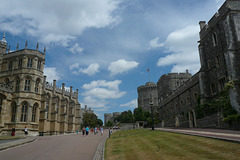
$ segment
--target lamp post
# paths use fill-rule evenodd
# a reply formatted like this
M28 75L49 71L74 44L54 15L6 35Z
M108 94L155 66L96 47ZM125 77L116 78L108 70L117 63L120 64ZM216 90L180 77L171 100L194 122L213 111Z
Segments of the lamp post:
M150 96L150 102L149 102L151 110L152 126L152 130L154 130L154 126L153 115L153 98L151 93Z

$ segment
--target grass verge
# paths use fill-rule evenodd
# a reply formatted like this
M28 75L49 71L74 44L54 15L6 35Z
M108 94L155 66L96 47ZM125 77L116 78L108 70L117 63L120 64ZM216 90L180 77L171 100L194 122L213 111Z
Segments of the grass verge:
M239 160L240 158L240 144L207 138L167 132L146 130L142 129L135 129L137 130L120 131L116 132L111 135L111 138L106 141L105 150L105 160L147 160L145 159L154 160L180 160L178 159L187 160L200 160L209 159L226 160L224 159Z

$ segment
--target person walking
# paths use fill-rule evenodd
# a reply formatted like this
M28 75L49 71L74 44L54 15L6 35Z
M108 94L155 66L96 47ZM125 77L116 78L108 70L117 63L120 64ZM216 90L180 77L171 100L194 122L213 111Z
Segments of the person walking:
M89 131L89 127L87 125L86 130L86 135L88 135Z
M101 136L103 136L103 127L100 128Z
M14 128L13 126L11 135L14 136L15 136L15 126Z
M82 130L82 134L84 137L85 133L85 127L83 127Z
M27 133L28 135L28 130L26 126L25 127L24 131L26 137Z

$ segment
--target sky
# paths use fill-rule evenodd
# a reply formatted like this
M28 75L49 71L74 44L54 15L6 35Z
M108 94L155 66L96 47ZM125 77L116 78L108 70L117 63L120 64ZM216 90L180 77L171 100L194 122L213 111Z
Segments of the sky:
M39 49L42 53L45 46L46 48L44 73L47 77L47 81L52 83L53 79L57 80L57 84L60 88L64 82L67 87L73 86L73 90L79 89L79 101L83 107L86 105L91 108L100 119L104 120L104 113L122 112L128 110L134 110L137 106L137 87L144 85L149 81L149 72L150 74L150 81L157 83L162 74L185 72L187 68L193 76L199 70L200 66L198 47L199 33L200 29L199 25L199 21L204 21L208 22L225 0L114 0L12 0L0 0L0 37L6 32L6 39L12 51L16 50L17 43L19 43L19 49L23 49L27 40L29 49L35 49L39 41Z

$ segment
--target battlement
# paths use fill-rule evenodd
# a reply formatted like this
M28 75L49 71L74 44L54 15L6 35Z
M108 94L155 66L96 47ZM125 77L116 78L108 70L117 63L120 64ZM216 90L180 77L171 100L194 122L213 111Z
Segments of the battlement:
M19 50L10 52L3 54L3 58L8 58L17 56L22 55L34 55L40 57L44 59L45 58L45 54L37 50L29 49L21 49L23 50Z
M187 76L187 78L191 76L192 76L189 72L188 74L188 70L186 73L170 73L162 75L159 80L161 79L165 79L180 78L186 78Z
M51 83L47 82L45 82L45 88L48 90L53 91L55 88L55 92L60 94L64 93L64 95L70 97L71 93L71 90L65 89L63 89L63 87L56 86L54 87L55 86ZM76 99L78 99L78 89L76 92L72 92L72 97Z
M146 84L138 87L137 90L138 91L145 90L146 89L150 89L148 88L152 89L157 88L157 85L153 82L147 82Z

